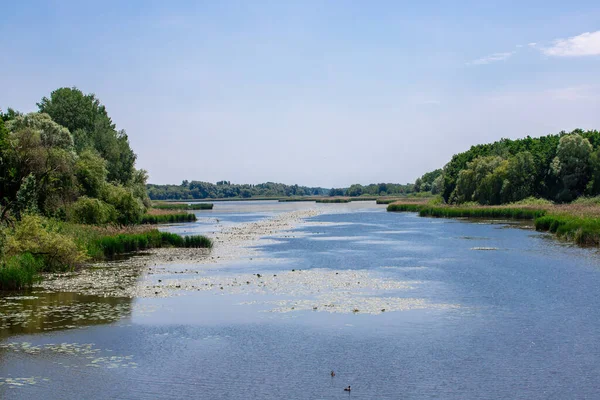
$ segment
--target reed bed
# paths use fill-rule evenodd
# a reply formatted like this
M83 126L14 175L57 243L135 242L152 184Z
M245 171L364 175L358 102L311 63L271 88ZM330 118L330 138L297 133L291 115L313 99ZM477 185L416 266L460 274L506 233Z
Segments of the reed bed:
M158 202L152 204L152 208L162 210L212 210L214 205L211 203L195 203L191 204L183 203L168 203Z
M322 199L318 199L317 198L316 203L348 203L352 201L348 198L323 198Z
M97 259L99 254L104 258L113 258L115 255L143 250L152 248L171 247L194 248L212 248L212 242L209 238L200 235L188 236L183 236L166 232L161 232L155 229L142 233L122 234L99 237L90 243L90 247L94 249L92 252Z
M535 226L536 230L550 232L555 234L560 238L570 241L582 246L600 246L600 218L571 216L567 215L548 215L535 219Z
M445 206L433 207L426 204L393 203L388 205L387 210L393 212L418 212L420 216L452 218L462 218L515 219L534 220L535 230L556 234L559 238L576 243L581 246L600 246L600 208L595 202L587 201L583 202L562 205L548 204L525 204L521 206L510 205L493 207L487 206L475 206L467 207Z
M387 206L387 211L394 212L418 212L420 216L440 217L447 218L485 218L494 219L498 218L519 219L525 219L532 220L546 214L546 210L530 208L498 207L466 207L444 206L435 207L424 204L393 203Z
M141 224L159 224L174 223L193 222L197 220L196 214L191 213L170 213L166 214L161 214L155 215L147 214L142 217Z
M282 198L278 199L278 202L314 202L318 199L317 198L311 197L292 197L288 198Z

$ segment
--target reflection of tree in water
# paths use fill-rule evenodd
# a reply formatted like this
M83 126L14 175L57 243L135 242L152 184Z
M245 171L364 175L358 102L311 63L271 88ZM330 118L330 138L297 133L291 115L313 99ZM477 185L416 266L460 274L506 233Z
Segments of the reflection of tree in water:
M132 305L132 298L103 297L77 294L73 293L45 293L35 292L28 294L11 295L0 298L0 340L19 334L31 334L55 330L70 329L85 326L107 324L131 315Z

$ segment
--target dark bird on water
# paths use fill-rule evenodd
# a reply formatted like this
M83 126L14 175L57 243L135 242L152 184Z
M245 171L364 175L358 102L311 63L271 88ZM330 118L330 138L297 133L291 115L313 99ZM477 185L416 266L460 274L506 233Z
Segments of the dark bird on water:
M330 374L332 378L335 377L335 372L332 370Z
M351 386L350 385L346 388L344 388L344 391L350 392L351 390Z

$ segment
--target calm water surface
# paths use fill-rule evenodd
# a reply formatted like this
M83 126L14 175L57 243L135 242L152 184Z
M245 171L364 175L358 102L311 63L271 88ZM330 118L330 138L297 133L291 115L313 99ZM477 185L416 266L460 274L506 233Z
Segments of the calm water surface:
M170 399L482 399L600 399L600 315L600 262L596 252L564 245L531 230L500 223L478 223L452 220L420 218L413 214L386 213L384 207L368 203L345 205L317 205L326 212L293 231L261 246L261 261L244 260L210 267L210 273L229 275L253 273L274 274L295 270L369 271L373 276L396 281L419 282L410 289L390 291L376 296L423 299L427 304L448 304L454 307L414 309L377 314L308 311L270 312L270 296L248 293L187 292L175 297L150 299L109 299L71 294L33 294L31 299L3 299L0 351L0 399L85 399L89 398ZM308 203L243 202L217 204L211 212L198 212L199 223L167 227L179 233L213 232L231 224L258 220L283 212L318 206ZM350 395L342 389L352 384ZM336 378L328 376L333 368Z

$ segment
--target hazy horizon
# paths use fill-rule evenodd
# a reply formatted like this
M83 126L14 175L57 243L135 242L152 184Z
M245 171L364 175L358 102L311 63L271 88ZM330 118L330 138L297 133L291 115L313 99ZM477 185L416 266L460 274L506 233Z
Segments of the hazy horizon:
M477 144L508 138L545 135L573 129L600 129L600 3L591 1L533 1L528 4L482 4L474 0L451 5L443 2L405 6L389 1L361 4L338 1L293 3L276 1L200 3L186 1L170 4L155 1L107 2L93 6L74 1L56 2L25 1L4 6L1 30L6 61L0 63L0 107L35 112L35 103L58 87L73 86L99 97L119 129L125 129L138 159L136 166L149 171L151 184L180 184L182 180L221 181L256 184L268 181L314 187L347 187L354 183L406 183L448 162L453 155Z

